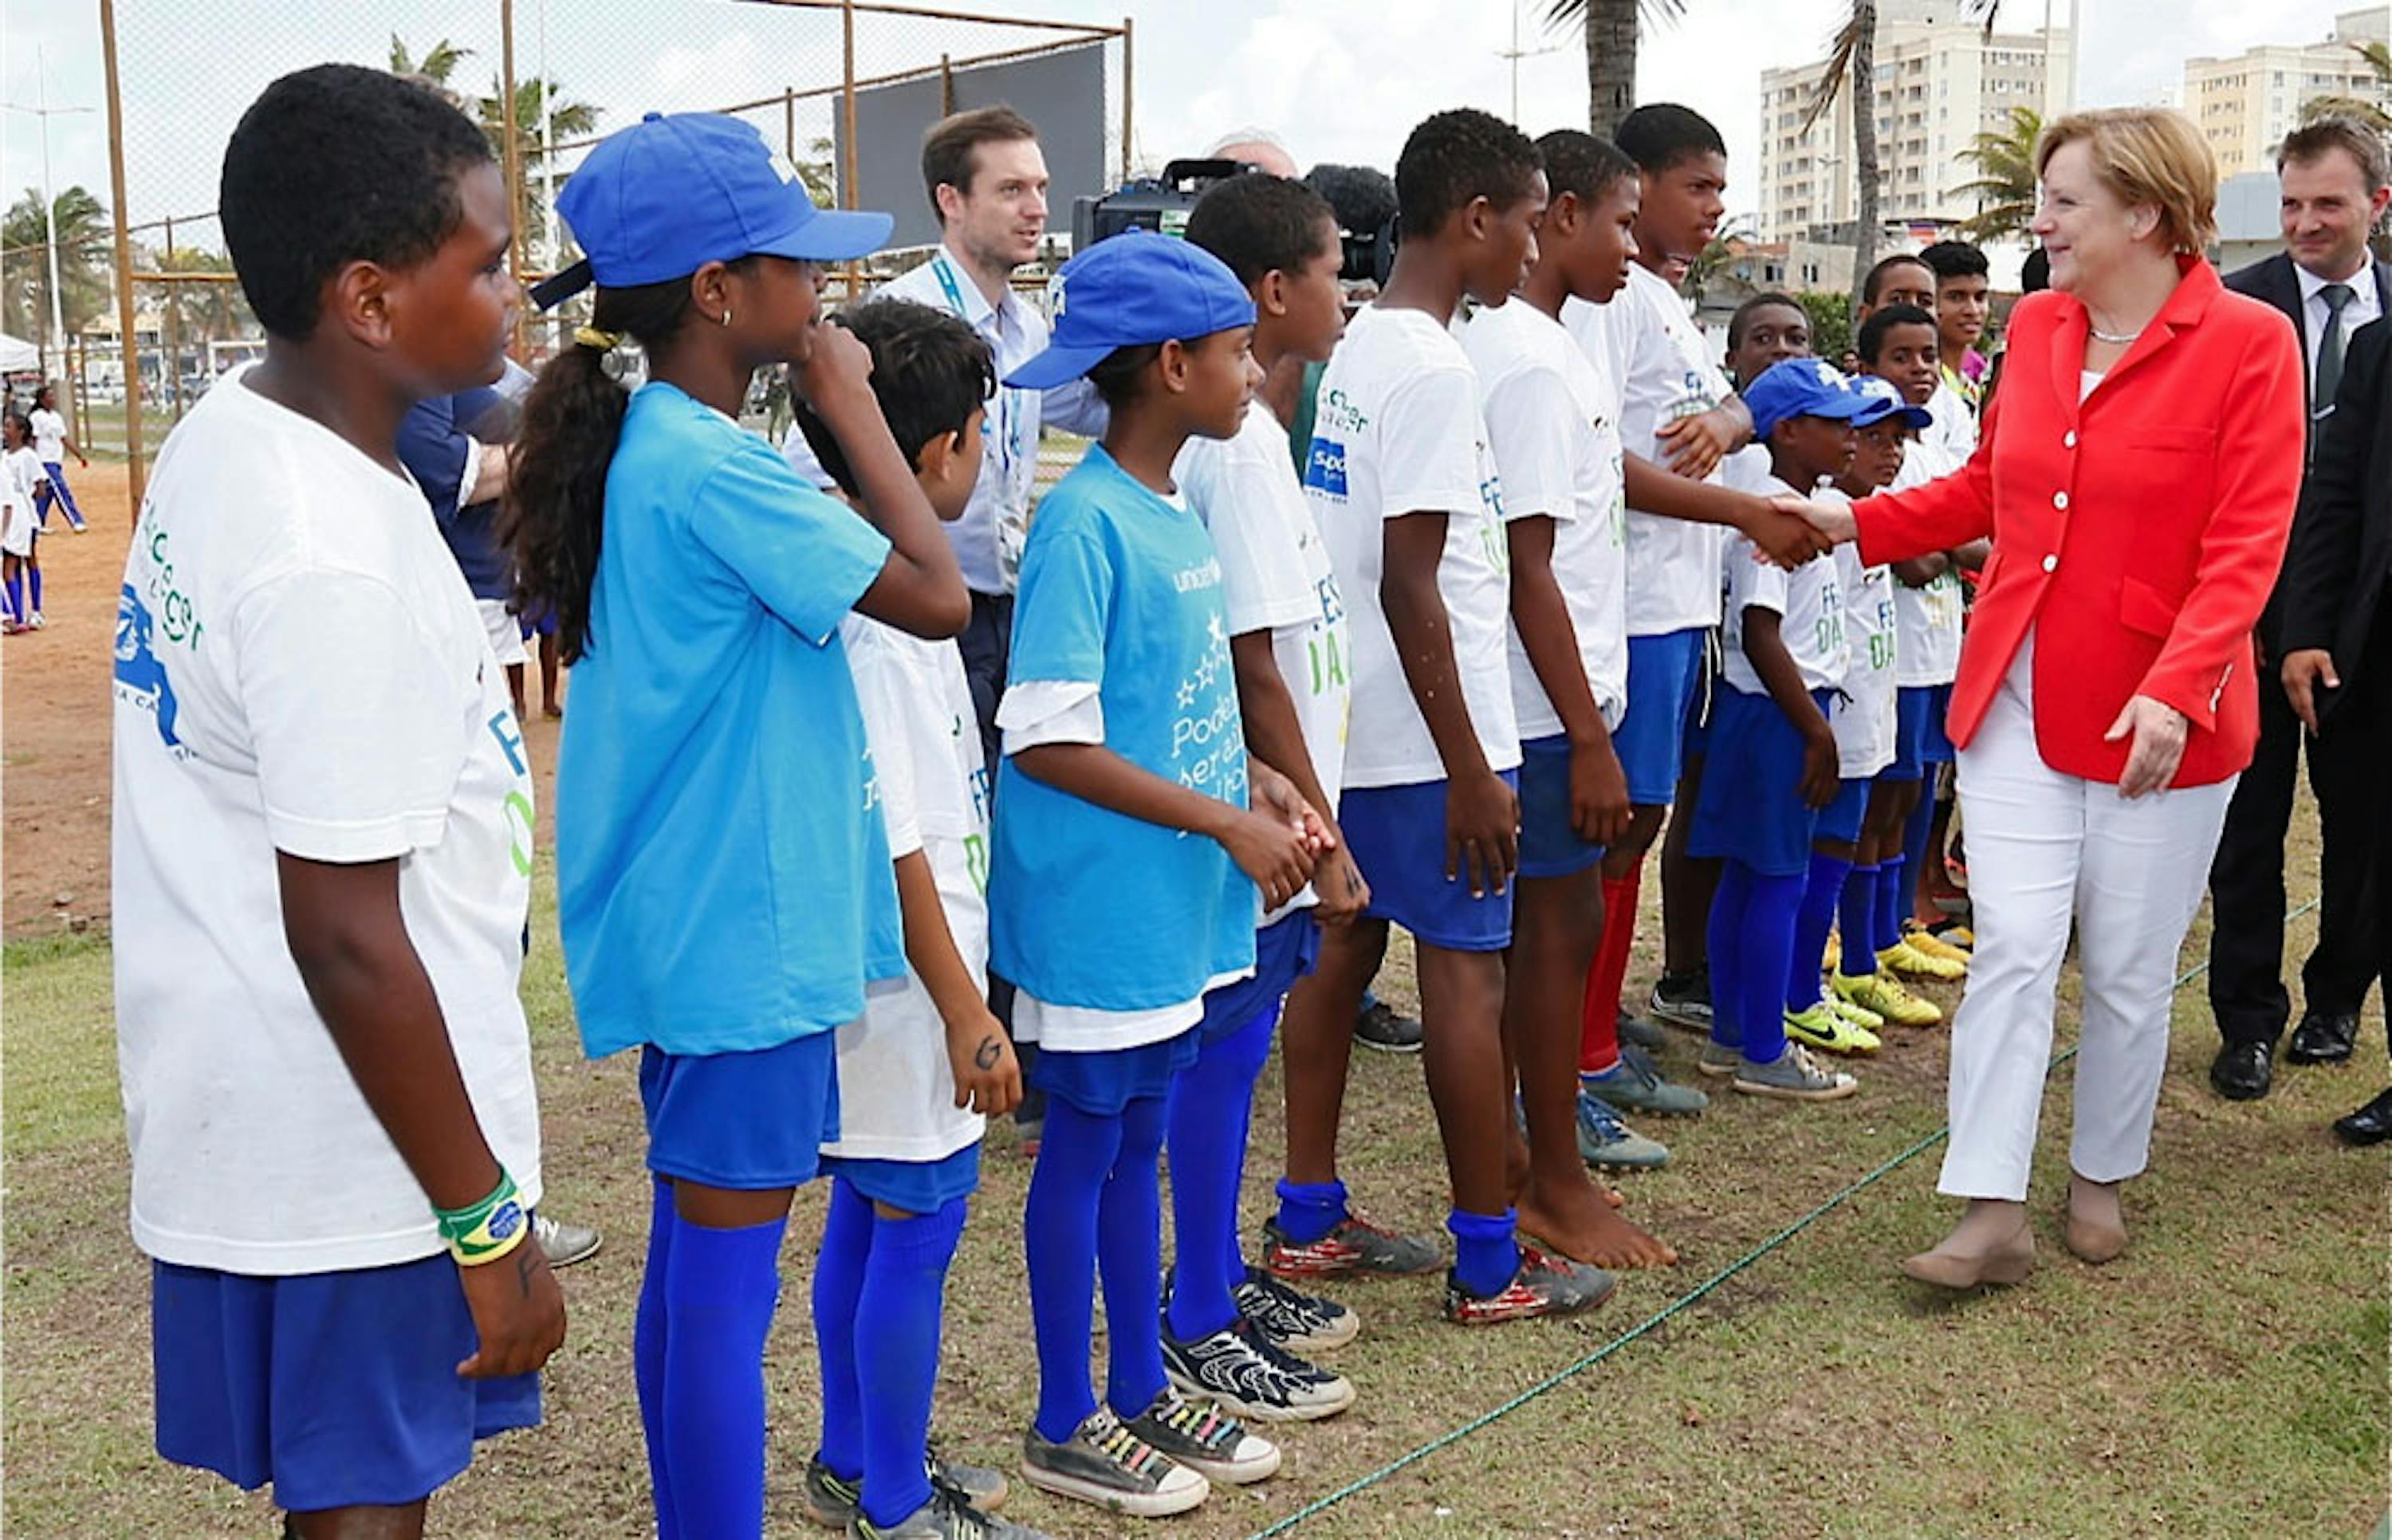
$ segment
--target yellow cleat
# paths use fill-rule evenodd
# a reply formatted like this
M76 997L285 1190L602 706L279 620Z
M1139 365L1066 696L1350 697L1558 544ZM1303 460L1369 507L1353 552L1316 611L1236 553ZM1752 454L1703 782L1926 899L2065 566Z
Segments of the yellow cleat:
M1880 965L1901 974L1946 981L1957 980L1966 977L1967 967L1965 964L1932 955L1914 946L1909 938L1877 953Z
M1839 968L1841 958L1841 940L1840 933L1831 933L1827 940L1823 962L1823 968L1831 974Z
M1929 1028L1942 1024L1944 1017L1939 1005L1910 993L1892 974L1883 972L1857 977L1838 974L1830 977L1830 988L1835 997L1873 1012L1889 1023L1907 1027Z
M1823 1002L1800 1013L1786 1012L1784 1017L1785 1032L1789 1039L1827 1052L1844 1055L1875 1054L1881 1045L1879 1038L1873 1032L1860 1027L1840 1016Z
M1913 922L1905 926L1903 938L1904 943L1930 957L1937 957L1958 963L1964 969L1972 958L1970 951L1936 936L1925 927Z
M1852 1025L1873 1032L1880 1030L1886 1024L1885 1018L1877 1012L1830 992L1824 1000L1826 1007Z

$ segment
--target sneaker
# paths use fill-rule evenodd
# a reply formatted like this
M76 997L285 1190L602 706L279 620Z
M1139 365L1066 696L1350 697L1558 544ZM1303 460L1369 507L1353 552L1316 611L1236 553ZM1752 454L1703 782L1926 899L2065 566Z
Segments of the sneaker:
M1957 918L1947 918L1928 926L1929 933L1947 944L1972 952L1975 940L1973 931L1970 925Z
M1784 1016L1785 1031L1789 1038L1824 1051L1840 1054L1873 1054L1881 1047L1881 1041L1875 1032L1848 1021L1821 1002L1801 1012L1787 1012Z
M1583 1088L1577 1097L1577 1141L1582 1159L1589 1165L1614 1170L1657 1170L1670 1163L1670 1152L1664 1145L1629 1130L1613 1107Z
M846 1528L856 1540L1048 1540L1041 1532L993 1516L965 1501L954 1488L934 1487L930 1500L902 1522L886 1528L873 1524L859 1511Z
M1331 1350L1350 1343L1360 1332L1358 1314L1345 1304L1295 1290L1261 1268L1249 1265L1243 1281L1233 1287L1233 1296L1242 1316L1267 1339L1289 1352L1301 1354Z
M1696 1066L1698 1072L1713 1076L1733 1076L1742 1068L1742 1056L1739 1048L1721 1044L1707 1039L1697 1055Z
M594 1256L603 1248L603 1237L597 1230L555 1220L543 1214L535 1213L532 1220L533 1239L539 1244L549 1265L552 1270L565 1268Z
M1202 1473L1178 1463L1125 1427L1108 1410L1101 1407L1086 1418L1065 1442L1048 1442L1034 1427L1024 1433L1022 1477L1040 1490L1132 1517L1161 1517L1185 1512L1202 1504L1210 1494L1210 1483Z
M1443 1262L1442 1249L1433 1240L1403 1235L1374 1225L1349 1210L1348 1215L1324 1236L1311 1242L1298 1243L1288 1238L1272 1217L1264 1225L1263 1267L1281 1277L1316 1277L1358 1274L1388 1276L1420 1275L1436 1270Z
M1858 1088L1857 1080L1846 1071L1826 1069L1812 1059L1801 1043L1789 1042L1775 1061L1766 1066L1742 1062L1733 1081L1735 1090L1752 1094L1807 1101L1835 1100L1852 1095Z
M1879 951L1877 956L1881 965L1901 974L1948 981L1965 977L1967 971L1967 964L1931 955L1914 947L1906 937L1903 941Z
M1260 1422L1317 1420L1336 1415L1353 1404L1356 1390L1346 1378L1316 1367L1278 1347L1241 1316L1230 1326L1195 1342L1176 1341L1165 1322L1162 1339L1163 1357L1169 1380L1192 1396L1208 1399L1246 1419Z
M1355 1041L1362 1046L1387 1053L1412 1054L1421 1052L1424 1031L1419 1019L1399 1014L1384 1001L1374 999L1358 1016L1354 1030Z
M945 1463L926 1456L926 1470L935 1495L944 1491L957 1502L984 1515L1001 1507L1008 1495L1008 1482L1001 1472L984 1468ZM817 1455L809 1460L802 1485L812 1515L824 1528L849 1528L860 1516L860 1481L852 1482L838 1476Z
M1888 971L1855 977L1840 974L1830 977L1829 987L1835 996L1874 1013L1887 1022L1907 1027L1935 1027L1944 1019L1939 1005L1913 994Z
M1708 969L1700 969L1689 974L1675 975L1665 973L1655 984L1648 997L1648 1011L1655 1020L1693 1031L1709 1033L1713 1015Z
M35 630L46 628L46 619L42 612L35 610L31 614L28 623L30 628Z
M1609 1272L1566 1259L1548 1256L1530 1246L1520 1245L1518 1266L1510 1283L1497 1294L1483 1298L1469 1293L1450 1270L1447 1275L1444 1308L1449 1320L1464 1325L1490 1324L1574 1313L1601 1304L1614 1290L1617 1281Z
M1666 1081L1645 1051L1624 1043L1620 1045L1620 1062L1611 1070L1596 1077L1581 1073L1581 1085L1616 1107L1660 1116L1698 1117L1708 1106L1709 1097L1700 1091Z
M1970 951L1936 934L1930 927L1910 921L1904 925L1903 938L1904 943L1930 957L1936 957L1959 964L1965 969L1972 957Z
M1871 1032L1880 1032L1885 1025L1885 1018L1878 1013L1836 994L1832 990L1823 997L1824 1005L1847 1022Z
M1616 1026L1618 1039L1620 1043L1649 1051L1659 1051L1668 1041L1667 1034L1652 1021L1630 1015L1623 1005L1617 1014Z
M1169 1383L1143 1414L1123 1425L1129 1432L1178 1464L1213 1480L1233 1484L1248 1484L1267 1479L1278 1470L1282 1459L1279 1446L1251 1432L1212 1401L1190 1398Z

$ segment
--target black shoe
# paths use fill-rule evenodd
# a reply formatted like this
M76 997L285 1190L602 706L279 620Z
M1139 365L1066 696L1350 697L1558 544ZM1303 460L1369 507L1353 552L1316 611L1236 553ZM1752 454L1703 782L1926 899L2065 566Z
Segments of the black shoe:
M2272 1083L2272 1044L2265 1041L2242 1041L2226 1042L2214 1060L2209 1072L2212 1085L2223 1098L2238 1101L2256 1100L2267 1095Z
M2333 1127L2336 1135L2346 1143L2355 1145L2372 1145L2392 1139L2392 1089L2387 1089L2361 1108L2335 1121Z
M1388 1053L1411 1054L1420 1052L1423 1044L1423 1027L1418 1019L1401 1015L1383 1000L1374 1000L1358 1015L1354 1031L1356 1042L1363 1046Z
M2290 1038L2286 1056L2289 1063L2296 1065L2339 1064L2347 1061L2353 1053L2358 1025L2357 1014L2307 1013Z

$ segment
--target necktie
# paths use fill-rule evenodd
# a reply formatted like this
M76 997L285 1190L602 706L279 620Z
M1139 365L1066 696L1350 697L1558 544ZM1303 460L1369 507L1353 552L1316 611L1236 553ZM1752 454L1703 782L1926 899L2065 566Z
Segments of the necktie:
M2341 317L2345 308L2356 296L2350 285L2337 282L2324 285L2319 291L2327 308L2327 319L2320 343L2312 401L2313 414L2321 415L2333 405L2343 372L2346 346Z

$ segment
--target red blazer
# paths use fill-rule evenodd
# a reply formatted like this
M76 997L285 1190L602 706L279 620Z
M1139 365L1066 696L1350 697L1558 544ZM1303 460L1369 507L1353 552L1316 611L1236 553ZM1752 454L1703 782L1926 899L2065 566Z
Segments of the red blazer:
M2022 640L2033 628L2036 744L2047 765L2066 774L2116 783L2130 746L2103 737L2131 695L2144 694L2182 711L2191 727L2175 785L2214 784L2249 765L2258 729L2252 633L2281 566L2302 478L2306 426L2303 361L2292 325L2273 306L2228 291L2206 262L2182 256L2183 278L2157 317L2079 405L2087 312L2074 298L2050 291L2022 299L2011 317L2008 358L1974 457L1954 475L1854 505L1863 561L1876 564L1993 537L1951 698L1947 731L1964 746L1978 729Z

